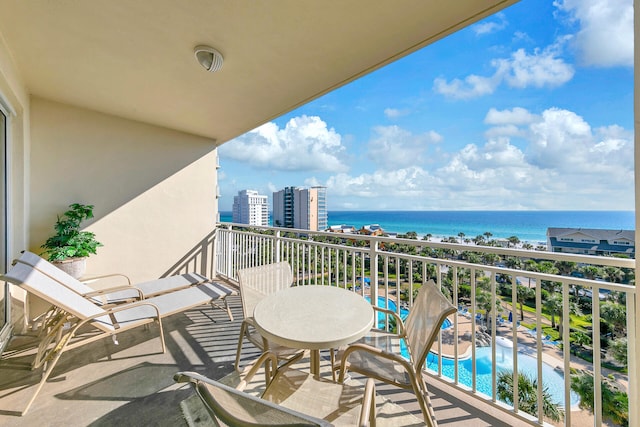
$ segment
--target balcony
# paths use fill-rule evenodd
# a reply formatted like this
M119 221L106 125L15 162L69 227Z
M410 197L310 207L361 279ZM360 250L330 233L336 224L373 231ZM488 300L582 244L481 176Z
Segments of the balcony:
M588 308L592 320L608 317L606 302L615 296L626 309L626 321L619 325L632 343L636 339L633 328L625 328L635 317L635 287L626 284L562 275L549 269L545 272L520 269L516 260L541 262L586 264L623 271L630 277L636 272L634 260L559 254L516 249L352 235L342 238L330 233L260 227L244 228L225 223L188 254L175 272L198 271L234 283L237 269L279 261L288 261L293 268L297 285L330 285L342 287L391 307L402 315L411 308L411 295L425 278L433 278L459 307L433 348L428 381L439 425L538 425L551 422L541 411L527 411L499 401L497 390L499 367L510 366L518 373L527 369L536 379L556 376L560 403L569 409L556 425L599 425L610 416L600 397L609 392L605 384L614 384L629 394L629 402L637 401L637 358L629 351L627 355L629 376L624 369L613 370L606 329L608 322L576 325L576 317L570 317L575 300ZM158 328L132 331L118 335L119 346L106 339L64 355L32 408L23 418L18 416L39 378L28 370L34 337L16 337L0 363L0 422L4 425L26 425L45 418L61 425L104 425L141 423L163 425L180 425L183 421L180 403L188 399L191 391L173 384L172 375L179 370L194 370L216 379L231 375L242 312L239 296L230 299L235 320L230 323L224 311L205 307L172 316L164 322L167 353L159 353ZM596 379L604 375L610 378L604 385L593 381L593 412L578 409L575 396L570 391L571 374L578 369L590 372ZM380 385L379 393L404 409L419 416L418 404L409 393ZM556 286L559 304L550 320L551 305L544 302L552 297L537 283ZM576 341L578 328L603 339L590 342ZM535 393L537 408L542 408L543 384L539 381ZM637 425L637 409L630 405L630 425ZM520 299L529 307L520 321ZM592 362L577 356L591 354ZM592 298L603 293L605 300Z

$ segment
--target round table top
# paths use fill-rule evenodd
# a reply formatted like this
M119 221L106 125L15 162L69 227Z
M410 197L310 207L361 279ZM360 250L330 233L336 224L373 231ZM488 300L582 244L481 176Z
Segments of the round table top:
M294 287L279 291L262 299L255 307L254 318L257 328L262 336L278 344L294 348L316 350L334 348L354 342L366 334L373 326L374 312L370 304L360 295L344 289L330 286L307 285Z

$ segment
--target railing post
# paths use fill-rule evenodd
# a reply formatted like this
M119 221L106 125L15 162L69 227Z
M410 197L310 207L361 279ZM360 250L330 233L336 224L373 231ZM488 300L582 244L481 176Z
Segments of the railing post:
M375 305L378 300L378 262L379 242L375 239L371 238L369 242L370 250L370 291L371 303ZM364 285L364 273L363 275L363 287Z
M275 249L274 247L275 252L273 255L274 262L280 262L281 246L281 239L280 241L281 234L280 230L276 230L275 233Z
M234 253L233 248L233 239L232 226L228 225L227 228L228 231L227 236L226 261L227 259L226 272L226 277L232 278L231 277L235 278L235 271L232 275L232 254Z

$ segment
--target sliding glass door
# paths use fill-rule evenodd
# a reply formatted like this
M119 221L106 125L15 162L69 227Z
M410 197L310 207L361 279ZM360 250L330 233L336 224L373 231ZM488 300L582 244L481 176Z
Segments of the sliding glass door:
M7 157L8 150L7 131L8 126L7 122L8 114L0 105L0 208L0 272L4 273L7 269L8 235L8 171L9 163ZM10 308L9 289L8 284L4 282L0 282L0 353L6 344L9 336L10 318Z

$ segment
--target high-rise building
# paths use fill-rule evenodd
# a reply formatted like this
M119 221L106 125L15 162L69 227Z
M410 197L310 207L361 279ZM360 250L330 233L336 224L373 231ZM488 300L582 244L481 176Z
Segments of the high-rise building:
M273 194L273 224L277 227L304 229L315 231L321 231L327 229L328 225L328 217L326 203L326 187L316 186L308 189L303 189L295 187L288 187Z
M238 192L238 196L234 196L232 219L234 223L246 224L260 226L269 226L269 220L268 201L266 195L260 195L256 190L243 190Z

